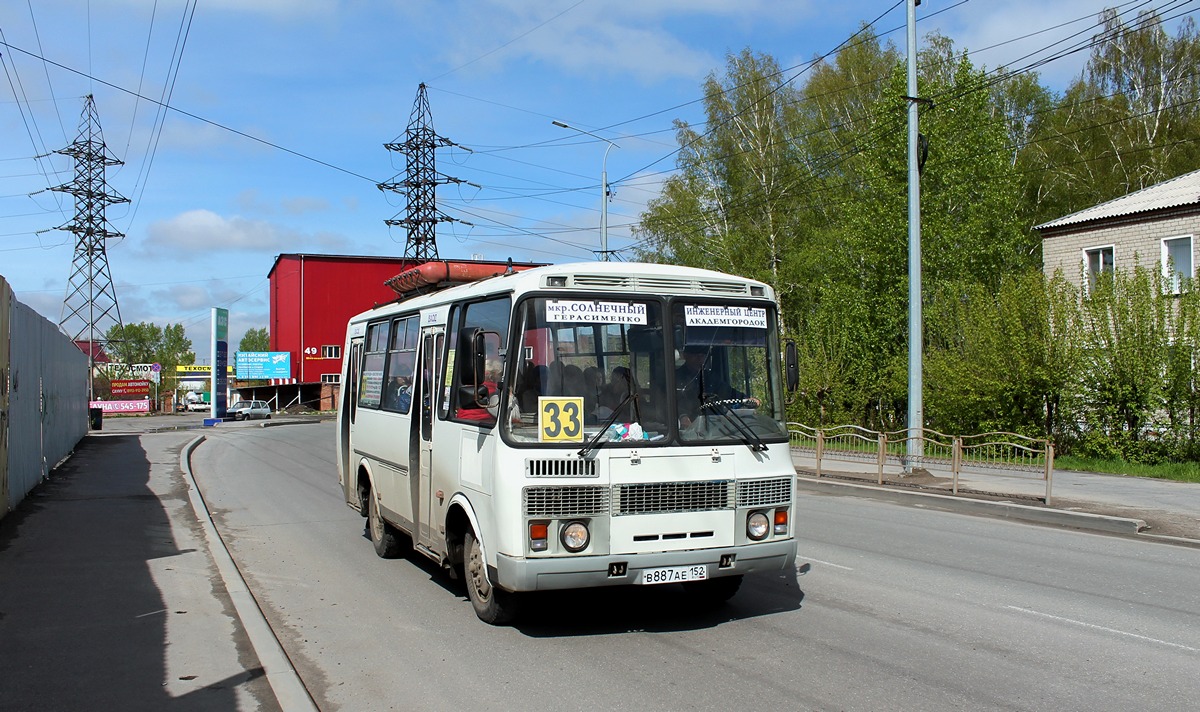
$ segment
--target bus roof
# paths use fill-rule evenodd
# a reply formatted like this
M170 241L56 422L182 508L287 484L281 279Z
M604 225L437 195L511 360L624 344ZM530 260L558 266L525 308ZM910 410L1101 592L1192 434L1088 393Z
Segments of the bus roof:
M687 295L713 297L761 298L774 301L774 289L762 282L706 269L652 263L610 262L579 262L543 266L504 273L408 298L401 298L351 317L350 322L363 321L382 314L418 310L457 300L506 292L544 290L552 292L562 290L564 294L583 291L592 292Z

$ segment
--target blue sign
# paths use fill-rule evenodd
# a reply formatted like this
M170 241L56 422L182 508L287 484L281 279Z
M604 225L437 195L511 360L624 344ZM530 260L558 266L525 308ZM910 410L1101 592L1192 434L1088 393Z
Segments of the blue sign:
M235 353L236 367L236 377L241 380L278 379L286 379L291 377L290 352L239 352Z

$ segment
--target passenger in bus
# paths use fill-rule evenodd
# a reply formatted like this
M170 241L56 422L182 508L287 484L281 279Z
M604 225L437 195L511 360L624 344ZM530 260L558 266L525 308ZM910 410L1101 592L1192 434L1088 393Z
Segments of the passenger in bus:
M527 361L518 376L513 391L515 401L520 412L529 413L536 412L538 400L541 390L542 375L539 370L545 367L537 366L531 361Z
M586 385L583 370L574 364L569 364L563 367L563 395L579 397L584 396L586 391Z
M603 372L597 366L590 366L583 370L584 384L584 412L587 414L594 414L599 405L600 396L603 388Z
M383 408L402 413L408 413L411 406L411 380L404 376L394 376L385 391Z
M614 410L620 408L620 413L616 419L622 422L628 422L631 411L629 402L622 404L633 388L632 377L628 368L623 366L618 366L613 368L608 384L601 393L595 413L598 419L604 420L611 416Z

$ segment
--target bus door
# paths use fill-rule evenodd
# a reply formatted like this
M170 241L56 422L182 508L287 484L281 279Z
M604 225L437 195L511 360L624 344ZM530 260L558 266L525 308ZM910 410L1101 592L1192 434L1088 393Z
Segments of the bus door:
M353 339L344 370L345 379L341 386L341 400L338 417L339 429L338 434L340 443L339 452L340 463L339 472L346 502L355 509L361 511L357 490L357 459L354 453L352 438L352 425L355 419L357 409L359 384L359 373L364 343L362 338Z
M419 442L416 465L419 476L410 480L416 490L412 494L417 519L415 536L417 544L429 547L435 543L437 528L432 519L432 502L434 495L432 487L433 424L440 378L442 374L441 362L445 335L442 327L423 329L422 334L421 351L419 368L420 382L418 397L420 406Z

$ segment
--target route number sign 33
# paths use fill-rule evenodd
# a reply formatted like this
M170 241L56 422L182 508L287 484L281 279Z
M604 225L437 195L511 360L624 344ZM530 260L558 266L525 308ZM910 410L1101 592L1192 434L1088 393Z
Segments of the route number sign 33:
M582 442L584 433L583 426L583 397L538 397L538 412L539 442Z

